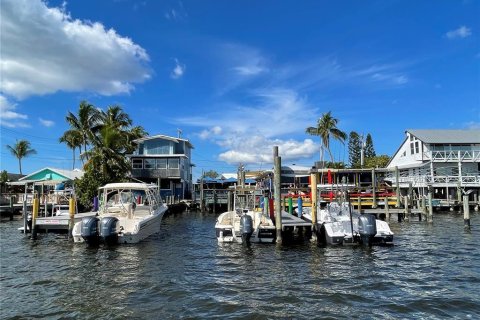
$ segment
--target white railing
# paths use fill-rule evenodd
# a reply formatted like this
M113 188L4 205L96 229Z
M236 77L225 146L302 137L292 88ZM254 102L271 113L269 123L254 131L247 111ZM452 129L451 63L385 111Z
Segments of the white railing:
M428 151L423 153L424 160L430 160L434 162L480 162L480 150L467 150L463 151Z
M459 169L454 167L446 167L442 168L435 168L432 176L430 168L423 168L417 169L416 174L410 174L409 171L400 171L398 180L400 184L411 184L415 187L421 187L429 185L438 186L457 186L480 187L480 172L474 171L462 170L461 174L459 174ZM395 172L390 172L385 175L385 180L391 181L393 185L397 185L397 181Z

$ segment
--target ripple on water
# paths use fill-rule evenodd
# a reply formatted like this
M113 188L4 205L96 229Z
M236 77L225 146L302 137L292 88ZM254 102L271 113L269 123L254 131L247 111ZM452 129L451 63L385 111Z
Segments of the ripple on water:
M189 213L165 217L160 233L137 245L126 245L113 248L88 248L68 242L65 237L41 234L36 242L27 239L15 229L23 223L17 220L0 223L1 264L0 281L2 293L0 297L1 304L10 306L0 310L0 318L8 319L41 317L52 319L74 318L79 319L143 319L147 318L182 319L249 318L253 319L370 318L480 318L480 302L477 294L480 283L480 259L477 244L480 233L474 227L471 233L463 233L463 217L453 215L437 215L433 224L391 222L391 226L396 235L394 247L355 248L349 247L318 247L311 243L279 247L272 245L253 245L249 247L228 244L217 245L214 231L215 216L210 214ZM473 214L472 225L479 225L478 214Z

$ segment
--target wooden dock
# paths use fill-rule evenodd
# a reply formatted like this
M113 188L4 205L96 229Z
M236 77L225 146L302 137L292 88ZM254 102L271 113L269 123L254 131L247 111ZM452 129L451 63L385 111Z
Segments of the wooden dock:
M39 232L44 232L63 233L68 232L69 226L70 218L68 214L64 215L45 217L38 217L36 220L36 227ZM74 223L81 221L82 218L90 216L94 216L97 212L89 212L85 213L79 213L74 215Z

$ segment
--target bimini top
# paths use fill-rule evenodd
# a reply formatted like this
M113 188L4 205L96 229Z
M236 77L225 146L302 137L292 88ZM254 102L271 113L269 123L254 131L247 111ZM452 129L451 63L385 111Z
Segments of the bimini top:
M141 183L125 182L123 183L112 183L106 184L106 185L99 188L100 189L148 189L155 188L158 186L154 184Z

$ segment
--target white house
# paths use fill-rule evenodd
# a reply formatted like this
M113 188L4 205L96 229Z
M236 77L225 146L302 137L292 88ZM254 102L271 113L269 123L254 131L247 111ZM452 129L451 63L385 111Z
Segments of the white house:
M410 186L420 188L431 186L437 188L447 188L442 193L452 196L456 189L480 189L480 130L415 130L411 129L406 131L406 137L388 164L387 168L392 169L398 168L400 187ZM396 186L396 174L392 173L389 178ZM448 188L452 188L449 193Z

